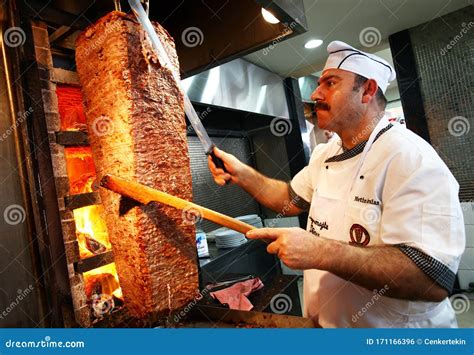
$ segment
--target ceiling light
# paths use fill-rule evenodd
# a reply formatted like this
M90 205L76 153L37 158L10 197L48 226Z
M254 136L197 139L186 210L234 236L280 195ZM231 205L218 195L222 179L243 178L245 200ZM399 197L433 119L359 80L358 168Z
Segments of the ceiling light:
M267 10L263 8L262 7L261 11L263 18L268 22L272 24L275 24L280 22L272 13Z
M308 49L312 49L320 46L323 42L322 40L316 39L311 39L305 43L304 47Z

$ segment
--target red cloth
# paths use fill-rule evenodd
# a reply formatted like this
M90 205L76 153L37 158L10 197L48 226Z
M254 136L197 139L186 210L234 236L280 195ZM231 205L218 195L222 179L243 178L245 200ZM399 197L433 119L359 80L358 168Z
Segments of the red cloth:
M264 285L262 281L258 278L254 278L246 281L239 282L227 288L217 291L210 293L213 298L218 300L221 304L228 304L229 308L231 309L248 311L252 309L253 307L252 303L248 300L247 296L256 291L261 289Z

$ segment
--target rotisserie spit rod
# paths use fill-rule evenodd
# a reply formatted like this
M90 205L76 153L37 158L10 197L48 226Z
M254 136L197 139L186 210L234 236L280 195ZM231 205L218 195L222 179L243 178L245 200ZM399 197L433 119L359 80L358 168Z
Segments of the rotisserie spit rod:
M181 210L192 218L198 219L202 218L206 219L244 234L255 227L231 217L201 206L192 202L185 200L139 183L127 180L110 175L105 175L100 182L101 186L122 195L137 201L143 204L147 204L153 201L159 202Z

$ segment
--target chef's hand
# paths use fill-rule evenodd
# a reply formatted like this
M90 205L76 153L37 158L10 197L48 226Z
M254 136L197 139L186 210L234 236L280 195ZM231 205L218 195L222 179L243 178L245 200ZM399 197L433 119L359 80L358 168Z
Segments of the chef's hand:
M251 239L264 239L270 242L267 248L267 252L271 254L276 254L290 269L304 270L314 268L317 258L319 257L318 238L312 234L300 228L262 228L252 230L246 233L246 236Z
M238 159L234 156L221 150L214 146L214 154L223 161L225 167L227 172L222 169L216 167L216 166L209 155L208 162L209 168L213 176L214 180L217 184L222 186L226 184L226 182L238 183L249 167L243 163Z

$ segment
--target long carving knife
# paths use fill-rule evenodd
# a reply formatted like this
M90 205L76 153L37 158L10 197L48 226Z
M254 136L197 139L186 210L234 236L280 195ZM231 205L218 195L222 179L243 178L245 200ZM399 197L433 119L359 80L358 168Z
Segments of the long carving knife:
M203 146L204 150L207 155L210 155L216 167L226 171L223 161L214 154L214 145L206 131L182 85L179 74L174 68L163 46L142 5L139 0L128 0L131 8L134 12L138 20L146 32L150 40L156 55L164 62L163 65L169 69L184 99L184 110L190 122Z

